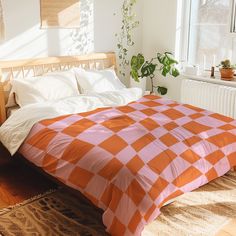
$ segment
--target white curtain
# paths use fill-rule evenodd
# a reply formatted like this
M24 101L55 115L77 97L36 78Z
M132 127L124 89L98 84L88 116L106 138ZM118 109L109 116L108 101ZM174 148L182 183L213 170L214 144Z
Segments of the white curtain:
M5 27L4 23L3 10L2 0L0 0L0 43L3 39L4 41L5 33Z

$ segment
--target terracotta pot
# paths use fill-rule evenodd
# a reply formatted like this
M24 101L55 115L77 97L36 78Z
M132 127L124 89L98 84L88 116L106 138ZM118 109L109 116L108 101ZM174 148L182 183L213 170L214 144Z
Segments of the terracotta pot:
M234 74L234 69L227 69L221 68L220 71L221 75L221 79L224 80L230 81L233 80Z

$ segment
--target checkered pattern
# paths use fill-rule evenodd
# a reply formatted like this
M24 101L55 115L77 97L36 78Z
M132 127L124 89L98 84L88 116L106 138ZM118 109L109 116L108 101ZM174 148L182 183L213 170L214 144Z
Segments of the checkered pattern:
M20 151L29 160L69 186L80 191L96 205L104 210L103 221L110 235L140 235L145 225L155 219L160 213L160 209L165 202L186 192L191 191L228 172L236 163L236 120L209 112L192 106L179 104L172 101L153 96L146 96L138 101L123 107L98 109L90 112L66 116L55 119L45 120L35 125Z

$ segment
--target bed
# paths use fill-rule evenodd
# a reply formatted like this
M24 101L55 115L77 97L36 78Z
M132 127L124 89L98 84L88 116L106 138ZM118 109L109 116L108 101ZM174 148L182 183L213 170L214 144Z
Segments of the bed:
M9 95L9 81L16 77L25 78L28 70L35 75L42 74L46 71L63 70L77 66L100 68L116 67L115 57L113 53L76 57L67 57L8 62L1 62L0 66L2 73L0 91L0 122L4 123L0 129L0 137L2 142L14 154L17 150L30 162L66 185L80 192L94 204L104 210L103 221L110 235L140 235L146 225L154 220L161 213L160 209L168 201L180 195L193 190L225 174L236 165L236 120L185 104L180 104L171 100L152 95L145 96L137 99L124 100L128 95L119 91L109 94L109 99L107 93L102 93L98 95L89 95L89 101L101 96L106 96L106 102L120 95L120 103L109 103L104 106L81 112L61 113L47 117L43 116L36 120L29 127L30 113L44 112L45 106L30 105L14 113L10 118L6 120L5 102ZM13 141L19 133L24 136L21 143ZM24 120L26 126L21 126L20 119ZM54 110L51 103L47 110ZM29 133L23 133L29 128ZM60 108L68 105L64 104ZM14 120L14 124L9 121Z

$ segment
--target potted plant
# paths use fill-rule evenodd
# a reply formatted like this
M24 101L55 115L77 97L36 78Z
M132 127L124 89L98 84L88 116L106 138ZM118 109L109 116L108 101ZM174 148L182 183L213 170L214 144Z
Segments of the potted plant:
M144 91L145 91L146 87L146 78L150 78L151 80L151 93L153 93L155 88L159 94L164 95L169 91L165 87L157 86L154 85L154 81L155 73L158 67L161 74L165 77L169 74L175 77L179 76L179 72L176 66L178 63L174 58L172 54L168 52L166 52L162 54L157 52L157 56L153 58L149 61L145 60L144 56L140 53L139 54L132 57L131 62L131 70L130 74L132 78L131 81L131 86L135 87L136 84L141 82L142 86L141 86Z
M234 75L234 71L236 67L235 65L231 64L231 61L229 60L225 60L221 62L219 66L220 70L219 68L221 75L221 79L224 80L230 81L233 80Z

